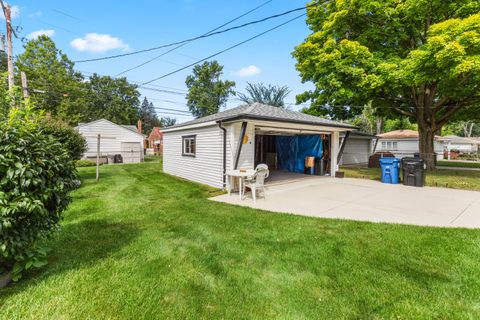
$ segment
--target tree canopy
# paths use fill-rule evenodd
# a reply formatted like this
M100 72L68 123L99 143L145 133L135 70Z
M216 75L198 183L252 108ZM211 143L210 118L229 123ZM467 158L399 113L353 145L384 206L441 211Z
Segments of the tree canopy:
M20 79L20 71L25 72L28 80L28 85L31 93L30 96L36 107L50 113L54 116L64 119L73 124L79 121L85 104L84 98L86 95L83 75L73 69L74 64L62 51L57 48L55 44L49 37L42 35L36 39L28 41L24 46L25 51L17 56L15 64L17 74L15 79Z
M156 113L153 103L148 100L145 96L143 100L139 110L139 118L142 122L142 125L144 132L148 134L155 127L161 126L162 124Z
M173 118L166 116L167 117L162 117L160 121L161 121L161 126L163 127L167 127L175 125L177 121L175 118Z
M85 121L91 121L102 118L106 119L118 124L135 124L138 119L139 114L140 94L137 89L137 86L129 83L125 78L113 78L109 76L100 76L94 73L90 78L87 84L90 93L87 98L87 105L85 117Z
M326 114L339 119L351 118L361 112L361 106L371 103L377 114L389 116L407 116L417 123L420 136L420 152L431 169L433 162L433 138L436 132L453 117L465 112L480 118L479 106L480 98L480 2L473 0L446 1L442 0L387 0L383 1L365 0L336 0L328 2L314 1L308 9L307 22L313 32L293 53L303 81L312 81L316 88L297 96L297 103L311 101L312 105L308 112L316 114Z
M225 106L228 96L236 93L233 89L235 82L226 80L219 80L223 73L223 67L215 60L213 61L207 61L200 65L196 65L193 69L193 73L186 78L186 84L188 88L187 101L187 105L191 113L197 118L216 113L220 110L221 107Z
M289 93L290 93L290 89L286 86L275 86L270 84L266 85L262 83L254 84L247 82L246 90L248 94L239 93L238 96L240 100L248 104L254 103L256 102L273 106L278 107L285 108L285 104L284 100Z

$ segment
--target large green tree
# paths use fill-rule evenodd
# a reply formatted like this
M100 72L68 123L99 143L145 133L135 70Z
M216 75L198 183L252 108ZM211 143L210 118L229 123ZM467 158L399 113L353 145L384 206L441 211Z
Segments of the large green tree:
M161 122L156 113L153 103L148 100L146 96L143 100L139 110L139 119L142 120L143 127L144 133L149 134L151 130L155 127L161 126Z
M74 64L62 51L57 48L55 44L49 37L42 35L36 39L28 41L24 46L25 51L18 56L15 63L16 71L16 78L19 83L20 71L24 71L27 77L30 96L36 107L47 112L56 117L63 119L71 124L75 124L81 119L85 103L84 98L86 94L82 75L74 70Z
M124 78L113 78L109 76L100 76L94 73L90 78L87 84L89 93L87 98L85 116L83 121L91 121L103 118L118 124L135 124L139 116L140 95L136 85L130 83Z
M480 0L335 0L329 1L315 0L309 8L307 22L313 32L293 53L298 62L297 67L304 81L312 81L315 85L315 89L297 96L297 102L311 101L310 113L325 114L341 119L351 118L362 111L356 107L371 103L379 115L394 116L405 116L417 123L420 136L420 154L425 159L429 169L434 168L433 153L433 141L435 133L452 118L464 113L479 117L480 83Z
M200 65L196 65L193 70L193 74L188 76L186 79L186 84L188 88L188 93L186 97L188 106L192 114L197 118L216 113L221 109L219 108L225 106L228 96L235 93L233 89L235 82L219 80L223 73L223 67L215 60L213 61L207 61Z
M238 96L240 100L248 104L254 103L256 102L273 106L278 107L285 108L285 103L284 101L286 97L290 92L290 89L286 86L275 86L270 84L266 85L262 83L254 84L247 82L246 90L248 94L239 93Z
M160 121L161 121L161 126L163 127L167 127L175 125L177 123L177 119L166 116L167 117L162 117Z

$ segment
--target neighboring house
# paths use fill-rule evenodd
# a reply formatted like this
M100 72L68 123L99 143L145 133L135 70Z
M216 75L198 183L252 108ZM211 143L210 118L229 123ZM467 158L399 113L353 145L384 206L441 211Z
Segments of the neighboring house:
M102 161L112 163L115 155L121 155L123 163L134 163L143 161L144 135L137 132L137 127L133 125L119 125L104 119L100 119L87 123L80 123L76 128L82 135L87 140L88 148L83 157L86 159L96 159L97 155L97 149L98 135L100 135L100 154Z
M160 128L161 127L154 127L151 132L148 138L148 148L151 149L154 154L161 155L163 154L163 133Z
M259 163L268 163L271 170L278 168L295 172L304 172L304 156L316 156L325 160L327 173L334 176L338 168L337 161L339 150L339 139L340 133L357 129L354 126L317 117L298 112L261 104L255 103L250 105L244 105L212 115L183 123L163 129L164 137L163 167L165 172L180 177L215 187L221 188L225 186L225 174L227 170L244 168L253 169Z
M458 151L464 153L475 153L479 151L479 147L480 141L473 138L469 138L452 135L442 137L446 140L444 144L444 150L448 152L453 150Z
M419 135L417 131L411 130L397 130L377 135L379 139L374 152L390 152L399 158L408 157L412 157L419 152ZM443 159L443 143L446 140L439 136L435 136L434 143L434 151L437 155L437 160Z
M345 142L345 146L342 153L339 165L368 165L370 155L373 153L373 148L374 142L372 142L378 138L376 136L364 133L357 131L352 131ZM346 134L341 134L340 138L343 139Z

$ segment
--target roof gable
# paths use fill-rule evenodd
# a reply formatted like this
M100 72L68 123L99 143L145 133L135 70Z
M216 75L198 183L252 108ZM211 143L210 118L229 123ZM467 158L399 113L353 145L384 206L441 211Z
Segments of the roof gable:
M76 128L77 130L82 127L86 127L91 125L93 124L102 123L102 122L123 130L125 130L131 133L133 133L144 138L145 138L145 135L141 134L136 131L136 127L132 125L119 125L112 122L106 119L100 119L96 120L86 123L79 123L79 124ZM132 129L135 128L135 130Z

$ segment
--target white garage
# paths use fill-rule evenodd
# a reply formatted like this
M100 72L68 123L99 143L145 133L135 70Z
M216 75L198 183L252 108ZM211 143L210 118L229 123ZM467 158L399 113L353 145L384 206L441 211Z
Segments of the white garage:
M145 136L137 132L137 127L133 125L118 125L105 119L101 119L87 123L80 123L76 128L82 135L87 140L88 148L83 157L85 159L96 159L97 155L97 149L98 141L100 141L99 148L100 156L103 162L111 163L116 162L120 159L124 163L137 163L143 161L144 156L143 153ZM100 140L97 139L100 134Z
M372 153L373 147L373 140L377 138L375 136L359 132L351 132L347 139L345 141L345 145L343 148L343 152L339 164L342 165L363 165L368 164L369 157ZM342 143L345 137L345 135L341 135Z

